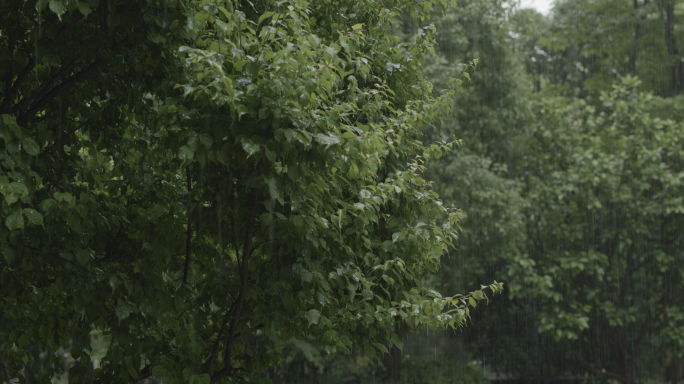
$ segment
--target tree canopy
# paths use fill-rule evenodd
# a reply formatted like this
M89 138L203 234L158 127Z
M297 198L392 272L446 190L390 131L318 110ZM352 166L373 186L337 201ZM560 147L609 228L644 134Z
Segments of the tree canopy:
M466 71L451 80L452 88L435 98L423 70L426 54L434 50L435 28L428 23L432 7L447 8L447 1L254 1L43 1L1 2L0 31L2 38L0 188L2 195L0 241L0 347L8 380L22 371L21 382L47 382L62 370L64 356L55 352L68 346L76 363L69 371L70 381L129 382L157 376L166 383L265 382L264 371L280 364L283 342L306 333L319 337L328 352L348 351L354 342L372 357L402 344L394 329L460 327L485 293L478 289L467 295L444 296L423 286L422 275L439 269L440 259L456 239L460 211L445 207L423 176L427 162L453 148L453 141L424 146L421 139L431 120L449 110L452 98L468 75ZM402 11L424 27L424 32L408 43L390 33ZM110 343L100 367L89 375L92 348L88 337L97 331ZM264 349L252 345L254 335L268 335L274 342ZM495 292L503 287L496 282L488 287Z

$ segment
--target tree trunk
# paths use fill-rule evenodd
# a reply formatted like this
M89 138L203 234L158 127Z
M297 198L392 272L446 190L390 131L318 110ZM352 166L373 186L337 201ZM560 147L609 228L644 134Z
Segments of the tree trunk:
M386 369L387 379L392 382L399 382L401 377L400 373L401 371L400 367L401 351L396 346L392 346L389 350L389 353L384 354L383 359L384 364ZM395 324L395 332L399 335L400 339L403 335L403 333L399 327Z
M644 0L644 2L640 7L638 0L633 0L634 10L635 31L634 36L629 62L629 70L632 75L637 75L637 65L639 49L641 40L644 34L643 28L643 24L645 20L646 16L645 11L639 16L639 8L645 8L648 4L650 0Z
M684 74L684 67L679 56L674 33L674 8L675 4L674 0L661 0L660 5L660 17L664 24L665 32L665 39L670 67L669 69L670 75L670 80L668 88L668 92L669 96L674 96L682 91L682 77Z
M677 358L676 356L672 356L671 350L668 349L666 357L666 373L665 382L672 384L677 384L684 383L684 359Z

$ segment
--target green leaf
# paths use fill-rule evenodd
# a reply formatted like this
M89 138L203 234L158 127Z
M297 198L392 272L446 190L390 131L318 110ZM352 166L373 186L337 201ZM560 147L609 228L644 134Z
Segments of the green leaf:
M166 367L165 367L162 365L155 365L152 369L152 374L154 377L161 378L167 371Z
M274 12L266 12L259 17L257 25L261 24L261 23L263 20L272 16L276 13Z
M0 193L4 194L9 193L13 190L10 188L10 184L9 179L5 176L0 176Z
M92 10L89 4L84 2L79 2L78 4L78 8L81 13L87 18L87 17L92 11Z
M225 8L221 6L218 7L218 8L227 20L230 20L231 16L231 12L230 12Z
M399 335L395 333L392 333L390 337L392 344L395 345L398 349L403 350L403 343Z
M115 308L115 313L117 317L119 320L123 320L127 318L130 314L131 312L131 308L126 304L121 304Z
M13 192L10 192L5 195L5 200L9 206L9 204L12 204L18 201L18 196L17 194Z
M315 309L310 309L306 314L306 318L309 324L309 326L312 324L318 324L319 319L320 317L320 313Z
M29 220L32 223L38 225L43 225L43 216L35 210L33 209L24 209L23 212Z
M210 136L206 134L202 134L198 137L200 138L200 141L205 147L210 148L211 148L213 144L213 138Z
M77 261L82 265L86 265L91 259L90 251L83 249L76 251L75 254Z
M5 225L11 230L20 229L18 228L23 228L24 224L24 220L21 211L16 211L8 216L5 221Z
M67 10L65 5L62 1L58 0L50 0L49 7L51 11L57 15L60 19L61 21L61 15L63 15Z
M52 198L48 198L40 203L41 208L44 212L48 212L56 205L56 201Z
M48 5L49 0L38 0L36 4L36 9L39 13L40 12Z
M373 343L373 346L381 352L384 353L389 353L389 352L385 345L378 343Z
M259 145L254 143L248 139L244 138L243 138L241 143L243 148L248 155L248 158L257 153L261 150Z
M33 139L26 137L22 140L23 147L24 149L29 155L34 156L38 155L40 148L36 142Z
M313 278L313 274L309 271L305 269L302 268L300 271L300 274L303 282L311 282Z
M315 137L318 142L328 147L335 144L339 144L341 142L341 138L333 133L330 133L326 134L317 134Z
M194 158L194 153L190 147L184 145L180 147L178 154L178 158L183 161L190 161Z

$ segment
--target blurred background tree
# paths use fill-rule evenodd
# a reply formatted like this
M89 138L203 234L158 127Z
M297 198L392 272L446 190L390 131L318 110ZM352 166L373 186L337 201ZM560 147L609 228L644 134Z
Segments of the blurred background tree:
M473 324L461 332L406 334L401 381L412 382L408 359L419 356L427 361L451 360L454 364L477 365L489 380L528 382L551 382L562 379L589 380L599 382L682 382L683 376L684 319L679 295L684 268L682 257L682 131L683 111L681 57L683 2L652 0L566 0L557 2L548 17L530 9L520 9L516 1L461 1L456 9L434 17L439 45L427 68L437 93L447 85L446 79L473 59L479 59L477 71L463 85L466 92L457 96L451 115L437 122L423 140L427 142L454 137L464 140L462 145L430 168L429 174L445 203L463 209L462 232L457 248L445 258L439 273L424 280L426 285L445 290L470 288L493 278L507 282L509 289L497 303L473 314ZM397 26L405 40L411 41L424 27L406 19ZM392 379L389 367L379 366L380 377Z

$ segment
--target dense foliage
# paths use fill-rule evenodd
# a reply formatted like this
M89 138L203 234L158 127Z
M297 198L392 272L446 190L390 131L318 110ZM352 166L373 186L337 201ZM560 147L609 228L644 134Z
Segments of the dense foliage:
M576 346L567 347L590 372L616 377L625 383L636 382L638 373L648 372L644 362L646 351L660 349L679 355L683 354L682 311L684 303L676 293L684 289L680 267L684 262L681 225L684 170L682 146L684 131L681 123L650 116L652 96L635 90L639 83L636 79L627 77L610 91L603 93L597 107L581 102L552 101L546 104L544 123L530 129L525 151L529 172L526 181L529 253L531 261L513 266L513 274L524 277L541 301L539 328L541 332L549 332L558 340L586 340ZM583 345L589 342L595 343L590 349ZM517 288L511 295L519 295Z
M579 376L599 381L642 382L647 380L677 383L684 378L681 332L684 320L680 315L683 307L676 292L681 291L681 139L682 103L680 93L677 42L681 40L681 2L559 1L550 17L517 8L513 2L461 2L459 8L433 18L438 28L438 49L426 69L438 89L466 57L479 59L478 70L471 74L463 95L458 94L452 114L429 132L435 138L455 136L465 140L460 149L441 158L428 172L446 203L464 209L463 234L438 274L425 280L427 285L441 289L466 289L489 279L504 279L512 288L498 304L475 314L474 330L451 338L452 345L465 344L471 359L487 361L493 372L522 380L549 380ZM441 346L442 353L454 349Z
M671 96L680 93L677 42L681 40L680 2L559 1L550 17L511 6L490 5L490 15L501 14L493 24L505 30L500 36L488 34L492 46L506 42L516 51L489 57L484 49L479 57L482 64L511 60L506 68L513 69L523 62L525 69L503 79L494 74L484 74L474 93L492 93L480 103L484 107L499 107L474 123L456 114L445 126L464 127L465 150L449 155L460 159L467 150L473 150L470 161L435 167L433 172L446 190L445 201L465 209L464 230L456 260L459 266L481 266L466 269L464 281L477 281L484 276L504 279L511 285L505 300L475 321L476 332L465 334L465 341L474 356L487 355L497 372L523 378L547 380L571 376L629 383L657 380L678 383L683 377L681 330L684 320L680 315L683 306L675 292L682 291L681 228L681 131L681 99ZM463 28L459 35L466 51L475 47L488 15L477 18L478 29ZM495 127L503 130L506 139L481 123L507 112ZM516 97L507 108L496 94ZM526 89L510 89L512 79L519 79ZM433 286L454 284L448 274ZM524 114L519 106L530 106L534 115ZM479 173L472 164L487 164ZM626 75L639 75L644 81Z
M435 98L421 67L432 48L436 30L427 23L432 7L446 9L447 1L324 1L87 1L46 0L19 2L6 0L1 3L2 68L1 187L0 272L0 347L6 380L20 375L20 382L48 382L63 369L64 347L74 361L69 381L126 382L161 377L165 383L267 382L266 370L279 366L285 341L306 333L318 338L327 352L348 351L356 344L371 358L402 344L395 330L462 326L485 293L478 288L468 295L445 296L423 287L422 275L438 270L440 258L455 240L460 211L445 208L423 176L427 162L453 147L452 141L425 146L421 140L430 120L449 110L453 96L468 75L465 71L451 79L452 88ZM402 11L425 28L410 44L389 33ZM110 342L98 369L92 372L93 334ZM271 343L254 345L257 337L268 337Z
M455 8L443 0L352 1L46 0L20 2L0 0L0 193L4 196L0 208L0 375L41 383L67 373L70 381L127 382L159 377L166 383L399 381L419 383L481 382L484 374L528 381L574 377L601 382L681 382L684 378L684 319L682 251L684 102L683 11L681 0L560 0L547 17L509 0L462 0ZM484 296L480 283L505 280L511 288L484 311L470 311ZM428 354L415 340L433 343ZM471 319L467 332L452 332Z

